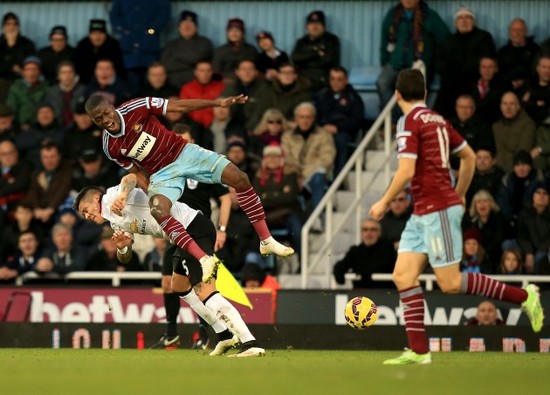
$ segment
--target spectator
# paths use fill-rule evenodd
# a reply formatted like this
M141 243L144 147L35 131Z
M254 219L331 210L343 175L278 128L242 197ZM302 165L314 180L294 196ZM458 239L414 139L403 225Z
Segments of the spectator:
M453 126L467 141L474 151L476 151L481 147L485 147L494 149L495 143L490 124L477 115L477 111L474 98L470 95L461 95L456 99L455 110L456 115L455 115L450 119ZM458 168L458 166L453 166L453 168ZM451 162L454 160L451 157Z
M94 79L87 85L84 95L85 99L95 95L99 95L105 97L112 105L117 106L131 99L134 93L131 86L124 80L119 77L116 72L114 63L109 59L99 59L96 64L94 75Z
M528 86L522 98L523 104L527 112L537 124L539 124L546 120L550 115L550 53L548 54L544 54L537 60L536 71L537 74Z
M455 22L456 32L445 40L438 51L439 58L437 70L441 77L441 85L434 108L438 112L446 117L452 116L453 108L456 98L463 94L469 93L469 89L479 79L479 68L480 60L483 56L494 55L496 51L492 35L488 32L477 27L474 11L462 6L455 14Z
M282 136L285 131L290 130L289 122L286 120L281 111L275 108L269 108L264 113L258 125L255 129L252 141L253 149L254 153L261 155L263 148L269 145L280 145Z
M214 100L220 96L224 89L224 85L222 81L213 78L214 74L211 62L207 61L200 61L195 65L194 74L194 79L182 86L179 96L182 99L201 99ZM188 117L200 125L205 128L209 128L213 120L213 108L204 108L204 109L192 111L188 113Z
M19 201L14 211L14 219L8 223L3 227L2 238L0 241L0 262L5 262L7 258L17 252L19 235L26 232L31 232L40 244L43 239L43 234L40 227L33 218L33 212L32 207Z
M178 95L178 89L167 82L167 75L166 70L163 64L159 62L153 62L148 68L145 84L140 90L138 96L143 97L157 97L166 98Z
M348 144L356 142L361 128L363 124L365 108L362 99L355 89L348 82L348 73L346 69L340 66L335 66L330 70L329 77L329 88L324 89L319 95L316 105L318 117L318 124L333 136L337 152L334 174L337 175L344 166L348 157Z
M471 319L466 322L466 325L473 326L484 326L505 325L504 321L499 318L496 307L492 301L486 300L480 303L477 308L476 317Z
M35 267L41 256L39 248L39 243L36 235L31 231L23 231L18 235L17 242L17 252L7 258L5 262L0 263L0 283L5 282L11 282L18 276L35 269Z
M272 34L266 31L261 31L256 34L257 43L262 51L258 56L256 63L259 72L264 75L267 80L274 80L276 77L280 66L284 63L289 63L289 58L287 53L275 47L275 41Z
M471 183L466 195L466 207L469 207L473 197L479 190L486 190L495 199L498 194L499 190L502 183L502 179L504 175L504 171L496 164L495 153L493 148L485 147L481 147L476 152L476 169Z
M14 113L10 106L4 103L0 103L0 141L7 140L12 140L15 138L19 131L14 123Z
M83 102L85 89L84 85L80 83L73 63L69 61L61 61L58 66L57 73L57 83L49 88L45 100L49 104L53 107L58 124L67 127L74 121L73 116L74 111L79 102Z
M256 48L245 41L245 24L242 19L234 18L228 20L227 29L227 43L219 47L214 51L213 64L214 70L222 74L225 84L228 85L236 81L235 71L240 65L242 61L246 60L250 61L254 64L258 55Z
M223 97L236 96L242 94L249 97L248 103L244 106L231 106L232 117L245 126L247 132L253 131L257 125L262 115L267 108L269 90L266 82L258 78L258 73L254 62L246 59L239 62L235 72L237 78L234 84L227 85L223 93Z
M282 146L286 156L286 162L290 165L298 169L298 181L301 188L307 190L311 195L311 205L313 210L322 198L328 186L328 180L331 174L336 154L336 149L332 136L325 130L316 124L316 110L312 103L305 102L298 105L294 111L296 126L294 130L285 132L282 137Z
M535 42L533 36L527 36L527 29L526 22L519 18L514 18L509 25L509 42L498 51L498 64L503 77L510 81L515 92L520 91L531 78L532 72L532 66L535 54L537 54L539 47Z
M91 19L89 27L89 35L80 40L76 48L74 57L77 73L80 77L83 84L88 84L93 80L97 62L101 59L109 59L115 67L116 73L120 78L125 78L126 74L124 66L122 51L118 41L107 34L106 21L102 19Z
M269 85L266 102L267 106L278 109L282 112L287 120L292 120L295 107L299 104L305 101L311 101L310 81L306 79L298 74L295 66L290 63L284 63L279 66L276 76Z
M113 230L105 226L100 236L100 248L90 259L87 264L86 269L88 271L114 271L118 272L131 271L141 271L143 270L137 254L133 254L129 262L124 264L119 261L117 257L117 248L112 239L113 234Z
M163 238L155 238L154 241L155 246L151 251L146 254L143 264L145 271L152 272L160 272L162 268L162 264L165 253L168 246L168 241Z
M0 229L5 229L6 221L11 217L16 206L26 194L30 184L31 166L26 162L19 159L19 154L15 145L12 141L8 140L0 141L0 168L1 172L0 183Z
M523 264L521 254L518 250L514 249L508 249L503 252L500 264L497 273L500 274L523 274Z
M499 109L499 105L502 97L505 92L512 90L512 86L508 81L504 80L498 72L498 64L496 59L492 56L483 56L480 61L479 66L479 78L476 82L471 92L476 104L476 108L479 116L484 120L490 123L496 122L500 114Z
M272 276L266 273L259 265L255 264L248 264L242 267L241 274L241 281L244 287L251 289L261 288L266 289L270 289L275 292L282 287L277 280Z
M57 82L59 66L62 62L73 62L75 49L68 44L67 30L65 26L58 25L53 27L52 28L49 37L50 41L50 45L39 50L37 55L41 59L42 65L42 73L50 85L53 85Z
M248 175L249 179L253 179L256 173L260 166L259 160L248 152L246 144L243 140L237 137L234 137L228 140L226 155L229 160L234 164L242 171Z
M152 2L148 0L113 0L109 16L114 32L118 35L123 56L124 65L128 73L127 80L137 88L143 85L147 68L152 63L158 60L160 55L160 37L170 18L170 0L161 0Z
M318 10L310 13L306 19L306 34L301 38L296 41L291 58L300 71L301 75L310 80L313 94L317 94L321 89L328 86L328 78L329 70L333 67L340 64L340 42L337 36L326 30L325 20L325 15L323 11Z
M40 152L41 168L35 171L31 177L31 185L25 201L33 207L33 214L36 219L47 225L51 222L58 208L67 198L71 189L71 166L63 160L58 147L52 141L44 141L41 146Z
M299 191L297 170L291 166L286 164L284 158L283 151L280 145L267 145L263 150L263 155L261 169L257 172L253 182L254 187L261 199L265 209L267 225L271 228L284 228L289 231L291 243L299 257L301 249L301 229L303 224L300 205L298 199Z
M503 177L502 182L497 199L498 204L504 216L515 231L517 217L522 209L531 205L532 200L533 188L537 181L541 181L544 179L542 173L534 169L532 159L529 153L525 151L519 151L514 157L514 164L513 171L507 174Z
M178 28L180 37L171 41L167 44L162 52L161 59L161 63L165 66L169 83L179 90L186 83L193 79L193 71L197 63L201 61L212 61L214 50L211 40L198 34L198 17L196 13L185 9L181 14Z
M373 288L386 287L387 283L373 281L371 278L372 273L392 273L395 264L396 256L396 252L391 244L381 239L381 227L378 221L371 219L366 219L361 224L361 235L362 243L356 246L352 246L347 252L344 258L334 265L333 272L335 279L338 284L345 284L345 274L350 271L361 276L361 280L353 280L353 288Z
M20 34L19 18L14 12L8 12L4 14L2 22L2 34L0 37L0 103L5 101L9 87L20 75L22 70L21 67L23 60L35 53L35 46L33 42L26 37Z
M549 197L549 185L545 182L538 182L533 185L532 204L521 211L518 220L518 242L522 252L525 257L525 268L527 273L537 273L539 264L547 256L550 246L550 220Z
M102 230L102 226L93 222L83 220L72 207L65 206L59 213L57 224L62 224L70 228L73 239L73 246L79 251L86 261L97 251L100 235Z
M501 118L493 124L492 128L497 152L496 159L498 165L506 172L512 171L514 155L521 150L529 152L533 148L535 141L535 124L526 112L521 108L519 100L515 93L511 92L507 92L502 97L500 106L501 110Z
M466 214L463 218L462 223L462 229L466 230L477 229L480 234L479 241L484 250L490 263L481 268L483 273L490 274L494 274L496 270L501 253L501 246L507 235L508 230L506 220L500 212L500 208L496 203L494 198L490 193L485 190L479 190L474 196Z
M213 150L219 153L223 153L227 151L227 142L230 137L234 136L238 136L244 141L247 137L244 125L237 119L233 117L229 108L217 107L213 107L213 120L209 130L213 140Z
M382 23L382 30L380 48L380 59L382 70L377 81L377 87L380 100L381 111L394 94L395 85L399 71L411 67L419 67L425 76L429 87L435 73L435 55L442 43L450 34L449 30L441 17L422 0L402 0L388 11Z
M86 256L73 243L73 237L70 227L64 224L56 223L52 229L52 234L53 248L47 250L37 264L35 270L42 273L47 273L51 272L62 276L71 272L80 271L84 271L86 267Z
M65 150L63 156L65 159L75 162L79 159L79 154L86 148L94 148L102 152L102 132L92 121L86 112L84 102L79 102L76 107L73 114L74 122L66 131L64 145Z
M540 123L539 123L535 131L535 147L531 149L531 155L534 160L534 164L535 168L543 172L546 178L548 179L550 175L550 118L548 118Z
M463 231L463 252L461 264L461 271L469 273L491 273L490 266L484 249L481 243L481 235L477 227L472 227Z
M113 166L111 161L106 160L103 154L96 147L90 147L80 151L78 162L80 166L75 167L73 171L72 184L74 190L79 191L88 186L99 186L106 189L119 183L118 169Z
M412 213L412 208L407 191L402 191L389 203L389 209L380 222L381 228L381 240L391 242L397 252L399 244L402 231L404 230L406 223Z
M36 121L36 110L47 94L48 87L47 83L41 80L41 62L39 58L35 56L29 56L23 61L22 78L15 81L10 87L8 92L7 103L14 111L17 122L22 129L28 130L31 123Z

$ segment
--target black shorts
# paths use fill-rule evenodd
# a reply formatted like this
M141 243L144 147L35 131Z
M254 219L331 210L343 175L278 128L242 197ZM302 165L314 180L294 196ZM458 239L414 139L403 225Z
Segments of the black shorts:
M172 275L172 272L185 276L188 276L190 281L193 286L202 281L202 271L200 263L195 257L175 245L170 245L167 249L163 258L162 275ZM216 239L216 230L213 224L209 219L199 213L187 228L188 232L193 239L206 254L211 255L214 253L214 247ZM187 269L184 268L184 264Z

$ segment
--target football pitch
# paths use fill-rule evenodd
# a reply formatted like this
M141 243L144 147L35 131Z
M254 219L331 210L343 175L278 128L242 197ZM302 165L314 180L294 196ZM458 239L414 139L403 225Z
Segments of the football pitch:
M548 394L550 390L550 355L538 353L504 353L500 352L472 353L463 352L435 353L433 365L415 366L382 366L382 360L400 353L373 351L314 351L280 350L268 351L264 358L240 358L210 357L201 352L189 350L146 350L0 349L0 394L78 395L95 394L221 394L414 394Z

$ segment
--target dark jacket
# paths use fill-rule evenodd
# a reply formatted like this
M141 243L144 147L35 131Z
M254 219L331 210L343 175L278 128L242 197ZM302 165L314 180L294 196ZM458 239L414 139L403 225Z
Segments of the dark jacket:
M503 78L498 72L490 82L489 80L489 89L485 96L481 98L478 87L478 80L474 81L471 86L470 94L474 99L476 107L476 115L486 122L491 123L496 122L501 115L500 102L503 94L513 90L511 83Z
M339 38L335 35L327 31L320 37L312 40L308 34L298 39L292 52L291 58L300 71L300 74L310 80L312 84L312 91L317 92L328 85L328 78L329 70L333 67L340 64L341 51Z
M0 78L11 80L15 80L20 76L13 71L13 65L22 65L23 61L26 57L35 53L35 45L31 40L24 36L19 35L14 46L10 48L7 44L6 37L2 34L0 37Z
M131 99L134 95L134 89L124 80L117 76L112 84L105 86L100 86L95 78L87 85L83 95L86 99L94 95L100 95L106 98L110 104L117 106Z
M473 117L464 122L460 121L455 115L450 119L453 126L467 141L474 151L482 147L495 149L495 143L490 123L486 122L475 115Z
M532 170L526 178L522 179L518 178L513 171L503 177L502 182L497 198L497 202L503 215L508 221L515 220L522 209L530 206L532 202L531 199L536 185L536 181L543 181L543 177L542 173Z
M85 254L77 248L73 247L68 253L63 256L61 256L59 252L55 250L50 250L45 252L43 256L52 260L54 266L53 267L52 272L56 273L60 275L64 275L71 272L80 271L85 271L87 262Z
M324 89L320 94L316 102L317 116L317 123L321 126L328 124L332 124L336 126L339 133L346 133L354 140L363 124L365 109L363 101L357 92L352 86L348 84L344 91L339 93L335 93L329 88Z
M518 218L518 242L524 254L548 253L550 245L550 209L547 208L546 210L539 214L533 206L523 209Z
M236 96L242 94L247 95L249 98L246 105L231 106L232 117L245 126L246 130L251 131L256 127L267 107L267 98L269 95L268 87L266 82L262 80L257 80L249 85L245 86L238 81L234 84L226 87L222 95L226 97L229 96Z
M31 167L29 163L21 159L12 167L6 170L6 173L2 168L2 174L0 177L0 206L6 206L7 211L11 211L20 200L24 198L29 188L31 176Z
M465 230L473 227L479 229L481 236L481 244L485 251L490 263L488 270L483 270L484 273L492 274L496 274L496 270L500 262L502 252L501 245L506 238L508 231L508 226L504 217L500 212L491 211L488 220L484 225L477 217L470 217L469 215L465 214L462 221L462 229Z
M295 83L291 86L282 86L278 80L274 80L270 82L267 94L267 102L266 107L279 109L283 114L286 119L294 119L294 110L297 105L303 102L307 102L311 101L311 83L306 78L299 77Z
M354 288L373 288L388 287L388 284L383 282L376 282L371 279L371 273L392 273L395 264L396 252L391 244L383 241L380 241L370 247L362 244L350 248L343 259L336 263L333 270L334 275L337 283L344 284L345 280L345 273L350 271L362 276L362 280L353 281Z
M526 89L526 92L529 93L529 98L527 101L523 101L523 106L527 112L536 123L540 123L550 116L550 85L540 85L538 77L533 79ZM545 103L541 106L537 103L541 101Z
M75 49L71 46L67 45L63 51L59 52L54 51L51 46L43 48L38 51L38 57L41 59L42 63L41 67L42 73L50 85L56 83L57 79L57 69L60 62L65 61L69 61L74 62L74 57Z
M498 195L500 188L502 184L502 179L505 173L501 168L495 165L491 168L489 172L482 174L476 169L471 183L466 195L466 207L469 207L473 197L478 191L483 190L487 190L495 199Z
M213 66L214 71L221 73L226 78L233 78L235 69L236 69L242 60L250 60L255 63L258 54L257 49L253 46L245 42L238 46L228 43L219 47L214 51Z
M532 67L534 58L540 47L534 42L534 37L527 37L525 46L519 47L513 46L510 41L498 51L497 55L499 68L499 71L508 81L521 80L529 81L533 73Z
M260 73L265 74L267 70L272 69L278 70L279 66L282 64L289 62L289 58L286 52L280 51L279 55L274 58L269 57L266 53L262 51L258 56L256 62L256 67Z
M56 212L58 208L67 198L71 189L72 184L71 179L72 168L69 163L62 161L57 169L53 172L49 184L45 187L39 182L39 178L41 179L44 172L42 169L34 172L31 178L31 185L27 197L24 199L34 208L53 208Z
M88 36L84 38L77 45L74 56L77 73L80 77L81 81L85 84L89 83L94 77L94 72L97 61L106 58L111 60L114 64L117 76L125 79L126 73L123 60L122 51L118 41L110 36L109 35L103 45L97 48L93 46Z

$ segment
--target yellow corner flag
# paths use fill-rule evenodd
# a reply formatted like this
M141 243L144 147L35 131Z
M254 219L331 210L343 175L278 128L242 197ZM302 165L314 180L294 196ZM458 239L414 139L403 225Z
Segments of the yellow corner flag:
M243 305L253 309L253 306L250 301L248 297L239 283L221 261L218 267L217 274L216 287L219 292L225 297L235 302Z

